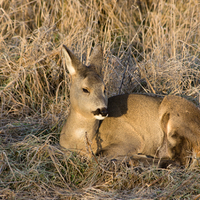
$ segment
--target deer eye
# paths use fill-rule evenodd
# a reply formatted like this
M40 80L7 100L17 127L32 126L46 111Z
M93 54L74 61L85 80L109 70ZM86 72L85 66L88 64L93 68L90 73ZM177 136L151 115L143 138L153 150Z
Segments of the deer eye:
M104 94L106 94L106 86L104 89Z
M89 94L90 93L88 89L84 88L82 88L83 92Z

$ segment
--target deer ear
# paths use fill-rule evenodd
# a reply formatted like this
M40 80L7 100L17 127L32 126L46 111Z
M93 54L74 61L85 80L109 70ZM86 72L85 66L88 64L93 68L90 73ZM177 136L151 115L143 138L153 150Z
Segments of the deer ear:
M77 73L77 69L78 67L81 63L77 57L64 45L63 45L62 49L63 57L64 55L66 65L69 72L71 76L75 75Z
M98 72L100 76L102 72L103 62L103 53L102 46L99 44L97 44L94 48L91 54L90 59L90 67L94 68L97 72L97 74Z

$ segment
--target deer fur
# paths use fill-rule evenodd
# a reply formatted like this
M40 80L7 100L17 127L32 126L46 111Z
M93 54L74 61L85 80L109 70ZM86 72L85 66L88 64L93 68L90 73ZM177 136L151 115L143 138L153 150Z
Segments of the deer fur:
M64 45L62 50L67 68L71 77L70 99L71 103L71 109L66 122L62 129L60 137L60 145L66 149L75 150L83 154L88 154L88 148L91 148L92 152L97 155L107 156L109 158L117 158L123 156L132 156L140 154L161 158L165 158L177 160L181 164L185 164L187 157L192 154L200 158L200 110L194 104L183 98L170 95L163 98L153 96L138 94L125 94L111 97L107 99L105 91L105 86L101 74L103 62L103 52L101 46L97 44L92 53L89 67L85 65Z

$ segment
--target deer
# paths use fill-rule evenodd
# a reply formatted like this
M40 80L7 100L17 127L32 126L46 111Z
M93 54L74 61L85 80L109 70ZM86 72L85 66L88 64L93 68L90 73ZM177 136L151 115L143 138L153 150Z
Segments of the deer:
M197 158L200 157L200 112L199 108L189 101L179 96L169 95L164 97L145 94L123 94L114 96L107 98L102 72L103 60L103 51L100 44L95 46L91 54L89 66L84 65L73 52L63 45L62 50L63 55L70 77L71 82L70 89L70 99L71 105L67 120L61 131L59 144L65 149L78 152L83 155L88 155L88 145L95 156L104 156L111 159L115 159L127 156L147 155L154 158L174 160L181 165L185 165L189 157Z

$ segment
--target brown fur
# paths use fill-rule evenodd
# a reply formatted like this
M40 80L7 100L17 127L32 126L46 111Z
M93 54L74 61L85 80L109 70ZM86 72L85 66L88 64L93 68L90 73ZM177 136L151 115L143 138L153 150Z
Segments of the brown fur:
M174 159L180 164L186 164L186 159L193 153L198 157L200 154L200 111L194 104L180 97L174 96L167 96L163 98L137 94L127 94L115 96L108 99L104 93L105 87L101 77L97 72L101 72L103 60L102 50L100 46L96 46L93 51L91 57L91 66L87 67L81 63L71 51L64 46L63 51L67 67L71 76L71 92L70 96L71 106L71 110L66 123L61 131L60 142L61 146L72 150L76 150L87 155L89 147L96 154L106 156L110 158L117 158L123 156L133 156L139 154L148 155L160 158ZM109 116L105 118L106 114L106 108ZM98 119L104 119L101 123Z

